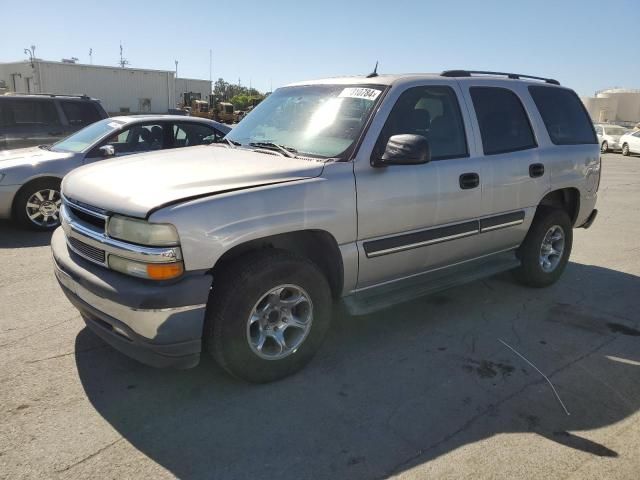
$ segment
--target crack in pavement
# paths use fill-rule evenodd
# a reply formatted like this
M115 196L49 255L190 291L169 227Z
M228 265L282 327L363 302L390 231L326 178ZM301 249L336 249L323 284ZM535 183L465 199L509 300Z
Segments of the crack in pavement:
M107 345L101 345L95 347L69 352L57 355L40 359L32 360L26 362L27 364L31 364L49 360L63 357L75 354L80 354L97 350L103 349L107 347Z
M80 316L77 314L62 321L57 323L38 330L29 334L6 343L0 344L0 348L14 345L19 342L23 340L39 334L43 332L61 325Z
M501 399L497 402L491 404L481 412L472 417L459 428L432 444L424 448L419 449L417 453L399 463L378 478L386 478L398 473L402 468L423 455L445 443L466 430L487 414L495 411L500 406L519 395L532 386L545 382L544 377L528 383L513 393ZM602 343L593 349L553 371L547 378L552 378L562 372L595 353L620 337L616 335ZM406 438L405 441L410 441ZM399 433L393 432L397 435Z
M76 462L65 467L61 469L55 470L56 473L60 473L68 471L73 468L98 455L116 444L124 439L124 437L121 437L116 440L92 453L84 457Z

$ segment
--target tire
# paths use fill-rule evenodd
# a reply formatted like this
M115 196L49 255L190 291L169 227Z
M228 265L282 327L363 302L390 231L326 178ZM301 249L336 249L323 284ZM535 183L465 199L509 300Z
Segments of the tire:
M59 210L61 202L60 186L61 180L53 178L43 178L31 182L22 187L16 196L13 206L13 215L15 220L22 226L29 229L40 231L50 231L56 228L60 225L59 214Z
M608 142L604 140L601 146L601 153L607 153L609 150L608 146Z
M570 257L572 245L572 223L567 213L563 210L539 206L531 226L517 253L522 265L514 271L516 278L522 283L528 286L539 288L548 286L556 282L562 274ZM543 262L543 255L549 252L548 248L543 249L543 242L546 238L554 238L558 231L554 230L555 234L550 233L554 229L560 228L563 238L561 255L550 254L546 257L549 263ZM557 240L551 243L554 252L560 250L560 242Z
M312 358L320 346L330 325L332 298L328 281L317 266L309 260L282 250L271 249L250 254L228 264L214 280L207 308L203 338L206 349L223 368L232 375L250 382L263 383L277 380L293 374L305 366ZM302 301L288 313L300 309L287 321L280 301L307 296L308 302ZM295 318L306 319L307 330L293 326ZM274 339L278 332L285 341L289 353ZM258 345L263 337L262 350L258 352ZM260 319L250 324L250 317ZM267 313L274 305L281 306Z
M624 143L622 147L622 155L625 156L629 156L630 154L629 148L627 143Z

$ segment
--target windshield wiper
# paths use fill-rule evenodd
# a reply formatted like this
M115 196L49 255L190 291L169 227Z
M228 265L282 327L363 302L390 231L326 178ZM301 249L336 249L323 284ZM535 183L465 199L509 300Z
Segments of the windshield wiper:
M221 140L226 143L233 147L240 146L241 146L241 143L239 142L234 141L225 137Z
M295 148L279 144L276 144L272 142L250 142L248 146L263 148L267 149L276 150L280 152L287 157L291 158L295 158L298 152Z

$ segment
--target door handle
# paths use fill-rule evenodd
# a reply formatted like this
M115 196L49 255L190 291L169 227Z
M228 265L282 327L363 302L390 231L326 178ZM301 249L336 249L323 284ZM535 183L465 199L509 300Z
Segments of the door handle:
M459 176L459 184L461 189L471 189L476 188L479 184L479 175L476 173L465 173Z
M544 165L540 163L534 163L536 164L531 164L529 167L529 175L531 178L535 178L540 177L544 175Z

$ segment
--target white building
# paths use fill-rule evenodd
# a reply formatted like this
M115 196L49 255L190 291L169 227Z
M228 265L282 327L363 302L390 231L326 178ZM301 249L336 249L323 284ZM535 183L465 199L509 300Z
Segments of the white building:
M640 89L630 89L614 88L599 91L592 97L583 97L582 100L592 119L596 123L616 123L630 126L640 122Z
M176 79L174 71L115 67L46 61L37 59L32 63L28 61L9 63L0 63L0 89L4 85L5 91L25 93L83 94L100 99L103 106L110 114L126 113L166 113L181 101L181 94L186 91L199 92L203 100L208 100L211 90L211 81L179 78Z

